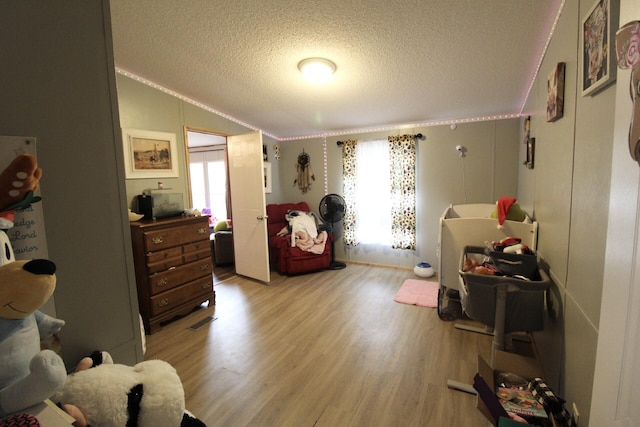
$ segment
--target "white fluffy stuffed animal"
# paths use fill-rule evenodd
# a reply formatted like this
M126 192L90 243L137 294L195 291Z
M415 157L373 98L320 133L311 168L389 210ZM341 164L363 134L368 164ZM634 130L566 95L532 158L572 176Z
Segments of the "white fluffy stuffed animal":
M159 360L144 361L133 366L113 363L107 352L95 352L91 356L82 360L78 365L75 372L69 375L64 387L51 398L78 421L73 426L116 427L130 426L145 427L178 427L182 426L205 427L203 423L185 412L184 392L181 381L176 371L169 363Z

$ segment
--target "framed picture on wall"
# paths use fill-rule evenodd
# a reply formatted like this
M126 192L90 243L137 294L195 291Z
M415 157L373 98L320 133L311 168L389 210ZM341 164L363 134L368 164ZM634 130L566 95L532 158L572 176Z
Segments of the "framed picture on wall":
M581 42L580 57L581 55L580 69L582 96L593 95L615 81L617 67L614 43L616 30L618 25L618 0L597 0L582 19L580 44Z
M551 72L548 77L547 87L548 91L547 102L547 122L554 122L563 116L564 96L565 62L561 62L556 64L556 65Z
M272 172L271 163L267 162L263 162L263 173L264 185L265 193L271 193L272 191Z
M527 142L526 149L526 159L524 163L525 166L529 169L533 169L534 167L535 145L535 138L529 138Z
M178 177L179 173L177 157L176 139L176 135L172 133L168 133L134 129L123 129L123 137L125 165L125 173L127 179L151 178L165 178Z

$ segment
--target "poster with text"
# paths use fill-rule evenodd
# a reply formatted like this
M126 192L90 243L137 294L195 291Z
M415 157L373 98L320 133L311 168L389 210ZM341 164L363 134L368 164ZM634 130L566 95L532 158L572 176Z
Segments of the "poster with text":
M14 226L5 231L10 239L16 259L21 260L28 260L38 258L48 258L43 215L43 200L32 204L29 208L15 212ZM37 158L36 149L36 138L30 137L0 136L0 171L4 171L7 166L18 156L22 154L31 154ZM40 195L41 181L36 190L34 195ZM43 171L43 178L46 177L46 171Z

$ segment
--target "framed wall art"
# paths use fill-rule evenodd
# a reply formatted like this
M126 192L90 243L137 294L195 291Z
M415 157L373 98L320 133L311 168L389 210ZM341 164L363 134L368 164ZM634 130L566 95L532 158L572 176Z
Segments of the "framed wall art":
M535 138L531 138L527 141L526 150L526 159L524 163L524 164L528 169L532 169L534 168L535 146Z
M263 162L263 173L264 185L265 193L272 193L272 172L271 163L267 162Z
M580 72L582 96L593 95L616 80L616 60L615 49L613 45L615 32L618 25L618 0L597 0L582 19L581 34L581 47L580 51L581 59Z
M564 96L565 63L561 62L556 64L556 65L548 76L547 87L548 91L547 102L547 122L554 122L563 116Z
M176 142L176 134L161 132L133 129L123 129L123 137L126 179L154 178L170 178L179 176Z

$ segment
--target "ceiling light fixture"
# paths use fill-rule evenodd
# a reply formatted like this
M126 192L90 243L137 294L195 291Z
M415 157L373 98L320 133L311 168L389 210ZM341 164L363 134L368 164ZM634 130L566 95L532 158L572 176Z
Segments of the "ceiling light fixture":
M312 83L323 83L327 82L336 70L336 64L329 60L324 58L319 58L309 58L299 61L298 68L305 78Z

